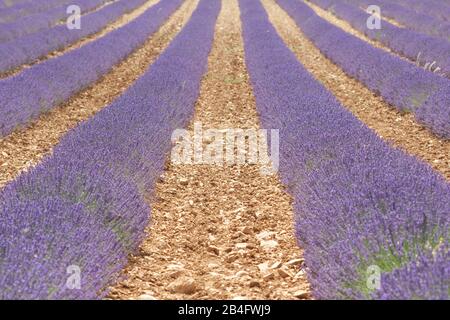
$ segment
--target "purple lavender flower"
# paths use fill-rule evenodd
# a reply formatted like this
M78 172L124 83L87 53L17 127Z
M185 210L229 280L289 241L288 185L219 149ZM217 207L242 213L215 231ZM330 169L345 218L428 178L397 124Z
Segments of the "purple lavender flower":
M280 177L294 198L296 231L299 243L305 250L305 262L315 297L325 299L352 299L412 297L421 282L422 298L448 298L442 288L449 281L442 269L445 258L427 259L427 266L419 270L429 281L423 282L418 278L419 272L401 271L416 266L421 266L423 257L432 255L437 250L448 252L448 240L450 204L450 185L428 165L388 145L341 105L336 98L312 77L276 33L259 1L240 0L246 63L255 94L258 110L264 127L280 129ZM318 21L309 18L309 11L302 6L295 10L297 1L279 0L288 11L306 24L309 33L319 37L325 30L314 28ZM380 287L371 287L368 275L371 269L380 271ZM390 290L397 285L401 295ZM338 38L332 41L342 46L342 39ZM415 276L407 282L405 274Z
M175 129L186 126L193 113L195 102L198 96L201 78L205 71L214 33L215 24L220 8L220 0L201 0L188 23L144 75L118 99L91 118L69 132L54 150L53 154L32 170L20 176L6 187L0 194L0 299L93 299L103 297L106 293L105 289L115 281L119 272L126 264L128 255L134 251L141 242L150 214L150 209L143 198L154 190L155 181L162 171L166 157L171 148L171 134ZM173 9L179 2L163 1L163 5ZM73 285L71 276L79 277L79 287ZM135 23L135 28L141 27L142 23Z

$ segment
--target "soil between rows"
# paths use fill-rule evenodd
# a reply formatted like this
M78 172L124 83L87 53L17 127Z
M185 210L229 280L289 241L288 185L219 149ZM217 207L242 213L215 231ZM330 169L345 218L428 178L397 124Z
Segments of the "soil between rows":
M294 236L293 215L290 197L285 193L276 175L272 176L261 175L258 165L231 166L209 165L173 165L168 163L166 170L156 189L156 199L152 201L152 221L148 229L148 236L140 247L140 254L133 257L125 271L125 280L113 287L109 299L289 299L305 298L309 296L309 287L302 265L302 252L298 247ZM209 57L208 70L202 81L200 95L195 108L195 115L189 129L192 133L194 122L201 122L204 128L258 128L258 118L255 102L245 66L238 5L236 0L222 1L222 9L217 22L213 47Z

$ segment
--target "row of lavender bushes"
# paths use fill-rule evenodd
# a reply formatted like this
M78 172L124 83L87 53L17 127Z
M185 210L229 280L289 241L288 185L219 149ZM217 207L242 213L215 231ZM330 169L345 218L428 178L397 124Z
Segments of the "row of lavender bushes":
M147 1L145 0L129 0L125 1L118 1L107 6L97 11L90 13L82 18L82 29L69 30L66 25L58 25L51 28L17 38L17 39L0 44L0 72L6 72L26 63L31 63L36 60L55 50L59 50L83 38L98 32L107 26L107 24L119 18L123 15L133 10Z
M279 4L290 14L304 34L317 46L324 55L343 69L346 73L362 82L371 90L381 95L385 100L401 111L414 113L417 120L437 135L446 139L450 139L450 106L448 102L450 97L450 79L438 76L381 49L373 47L368 43L344 31L321 18L307 5L301 1L295 0L278 0Z
M21 3L30 1L32 0L0 0L0 9L3 9L8 8Z
M106 287L116 279L118 271L124 267L129 253L135 250L142 239L145 227L149 221L150 209L144 199L153 190L156 179L163 170L165 159L171 147L171 133L177 128L186 127L193 113L194 105L199 93L200 80L206 69L207 59L213 39L215 22L220 8L220 0L201 0L188 23L164 52L142 77L116 101L93 117L68 133L55 149L53 154L30 172L22 175L7 187L0 195L0 248L4 250L0 260L0 299L94 299L104 296ZM72 265L79 266L81 271L81 290L67 289L67 267Z
M407 7L401 5L394 1L386 0L377 0L376 5L380 7L382 16L384 16L395 20L404 26L412 30L423 33L442 38L443 40L450 41L450 23L444 22L434 17L413 10ZM374 0L347 0L350 2L364 7L364 9L373 4Z
M2 24L0 30L0 42L10 41L22 36L45 29L47 29L55 25L59 21L68 17L67 10L68 5L66 4L37 14L27 16L14 22ZM109 0L76 0L73 4L80 6L82 13L93 10L107 2Z
M448 299L449 259L449 239L450 185L427 165L384 142L337 101L335 97L313 78L286 46L269 21L260 1L240 0L246 63L256 98L258 111L264 128L280 128L280 174L282 181L294 197L297 238L304 249L309 280L316 298L327 299L408 299L413 298ZM381 288L367 286L367 269L374 264L381 270ZM341 46L346 43L338 40Z
M381 29L370 29L366 26L368 15L358 7L351 6L344 1L346 0L308 0L324 9L331 12L339 18L347 21L357 30L363 33L370 38L380 42L391 49L395 52L413 61L422 65L434 63L434 71L438 67L437 73L450 79L450 43L439 38L420 33L404 28L400 28L383 20Z
M25 124L42 113L65 101L77 92L93 83L147 40L180 5L183 0L163 0L148 9L141 15L121 28L115 30L96 40L56 58L52 58L23 71L15 76L0 80L0 136L8 134L20 125Z
M0 23L4 23L11 22L17 19L28 15L35 14L48 10L57 6L63 4L69 3L69 0L48 0L44 1L24 0L4 0L0 2Z
M439 18L443 21L450 21L450 4L446 3L441 0L429 0L425 1L421 0L398 0L399 3L405 7L412 8L418 13L422 13Z

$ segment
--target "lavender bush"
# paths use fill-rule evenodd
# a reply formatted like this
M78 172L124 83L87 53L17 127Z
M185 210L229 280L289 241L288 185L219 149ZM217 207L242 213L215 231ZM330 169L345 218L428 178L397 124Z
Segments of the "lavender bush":
M450 106L448 98L450 91L450 80L427 71L400 58L375 47L335 26L316 15L314 11L302 2L294 0L278 0L279 4L290 14L304 34L317 46L324 55L338 65L349 75L359 80L371 90L381 95L384 99L401 111L408 112L413 112L417 120L436 134L446 139L450 138Z
M450 276L450 251L444 246L433 253L427 252L421 253L415 262L407 264L403 267L389 274L384 274L381 281L383 284L383 291L376 294L377 298L386 300L397 299L408 300L415 299L419 299L425 296L430 299L437 300L449 300ZM403 288L409 288L405 291Z
M109 106L90 119L68 133L45 161L7 186L0 196L0 253L0 299L92 299L104 296L106 287L116 279L118 271L124 267L129 253L136 249L141 240L151 211L143 198L153 190L155 181L162 171L165 159L171 147L171 134L174 129L186 126L192 114L199 91L200 80L206 69L207 59L213 39L215 22L220 8L220 0L201 0L188 23L146 73L123 95ZM80 290L66 288L67 266L79 266L81 273L81 286Z
M70 30L64 25L58 25L48 29L21 37L11 41L0 44L0 72L6 72L23 64L32 62L55 50L61 49L83 38L100 31L109 23L115 20L146 2L146 0L129 0L127 1L119 1L109 5L98 11L93 12L83 17L82 28L78 30Z
M25 124L31 119L61 103L80 90L97 80L144 42L150 36L159 29L161 25L181 4L183 0L164 0L151 7L133 21L122 27L111 32L106 35L75 50L69 52L59 57L51 59L27 69L15 76L0 81L0 135L7 135L19 125Z
M443 291L443 286L448 283L448 264L444 263L449 250L450 185L426 164L388 145L341 105L332 94L316 81L298 61L276 33L259 1L240 0L246 63L256 98L258 110L263 128L280 128L280 173L282 181L294 198L297 236L301 245L305 250L305 261L308 268L308 275L315 297L327 299L404 298L448 298L448 289ZM381 288L367 286L367 271L372 265L380 270ZM335 39L333 43L345 43L340 39Z
M342 0L309 0L313 3L319 6L323 9L331 12L339 18L347 21L357 30L363 33L370 38L380 42L402 56L406 57L413 61L418 61L422 65L434 63L434 68L439 67L438 74L443 74L445 77L450 78L450 42L443 41L442 39L395 26L386 21L382 21L382 29L368 29L366 23L368 16L365 12L358 8L347 4Z
M66 19L68 16L66 12L68 4L64 4L55 8L50 9L44 12L27 16L14 22L2 24L0 30L0 42L9 41L27 34L39 31L40 30L49 28L62 19ZM90 11L104 4L108 0L77 0L77 2L71 3L80 6L82 12Z

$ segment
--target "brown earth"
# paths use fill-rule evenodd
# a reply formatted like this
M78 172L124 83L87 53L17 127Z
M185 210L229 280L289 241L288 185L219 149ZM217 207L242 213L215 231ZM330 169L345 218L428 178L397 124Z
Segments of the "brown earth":
M291 199L284 191L276 175L261 175L259 165L174 165L169 163L156 189L156 198L152 203L152 221L147 230L148 236L140 247L140 254L133 256L124 273L125 279L112 289L109 298L114 299L302 299L309 297L309 288L303 268L302 252L297 246L294 235ZM258 128L258 118L254 99L245 65L237 0L225 0L216 26L215 39L208 63L208 71L202 80L200 96L195 107L195 116L189 128L192 133L194 122L201 122L204 128Z

